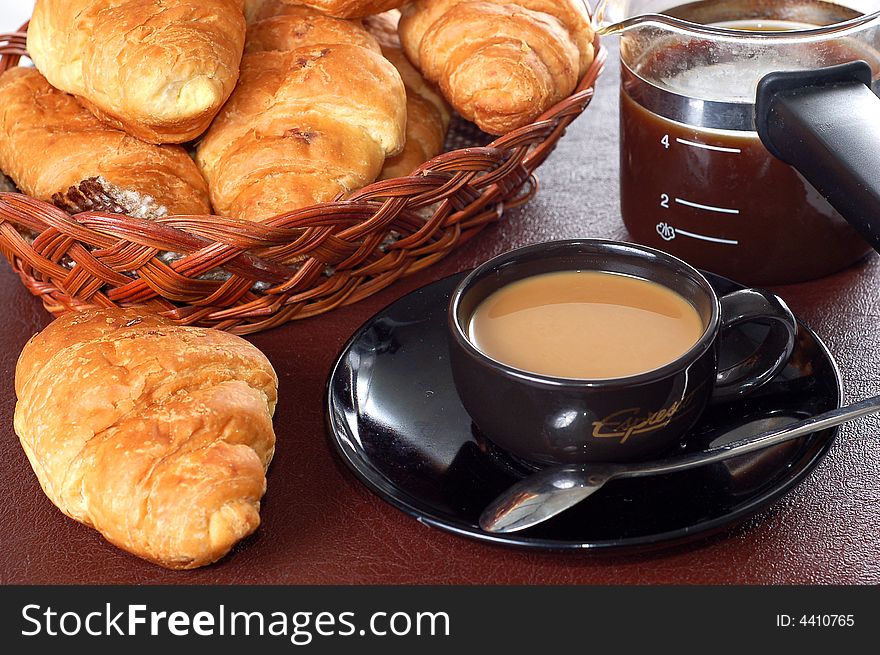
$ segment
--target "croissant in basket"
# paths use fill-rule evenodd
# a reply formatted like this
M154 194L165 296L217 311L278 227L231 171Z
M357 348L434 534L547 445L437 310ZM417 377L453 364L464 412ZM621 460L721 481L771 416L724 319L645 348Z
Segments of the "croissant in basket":
M585 4L579 0L417 0L404 7L399 29L402 43L408 57L430 81L438 83L444 95L460 114L490 134L503 134L529 123L550 107L571 94L594 59L593 35Z
M244 340L220 331L173 325L167 320L140 309L104 309L63 316L29 341L20 356L15 375L16 402L14 429L46 495L67 515L100 531L110 542L138 556L172 569L189 569L214 562L260 525L260 500L266 489L265 471L273 456L275 440L272 421L277 395L277 377L265 355Z
M396 9L364 19L364 25L379 43L383 54L397 69L406 88L407 108L406 140L404 148L399 154L387 159L379 176L382 180L406 176L423 163L442 152L451 119L451 109L437 89L427 82L407 59L402 50L397 31L400 14Z
M318 10L327 15L339 18L360 18L402 6L408 0L281 0L287 4L292 4L304 5ZM256 8L266 0L246 0L249 21L256 12Z
M257 221L309 205L333 200L375 181L387 157L397 154L404 146L406 117L406 93L398 71L382 56L378 45L359 23L328 17L310 8L277 2L263 3L249 26L239 85L198 146L196 160L207 179L214 209L222 215Z
M236 83L245 35L243 0L163 0L159 2L131 0L37 0L28 31L28 52L37 67L55 87L78 96L95 114L113 126L152 143L183 143L202 133L233 90Z
M25 193L73 212L96 210L124 213L143 218L156 218L169 214L210 214L207 186L196 165L180 145L152 145L104 124L78 103L75 98L52 87L39 72L31 68L17 67L4 72L0 77L0 167Z

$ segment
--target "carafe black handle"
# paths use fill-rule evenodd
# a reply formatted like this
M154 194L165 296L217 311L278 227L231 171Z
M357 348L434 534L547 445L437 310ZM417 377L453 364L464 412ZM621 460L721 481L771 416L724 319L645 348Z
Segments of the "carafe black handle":
M756 122L758 134L766 148L775 156L797 169L829 202L876 250L880 251L880 99L871 91L872 73L870 66L864 60L815 70L770 73L758 85L756 105Z

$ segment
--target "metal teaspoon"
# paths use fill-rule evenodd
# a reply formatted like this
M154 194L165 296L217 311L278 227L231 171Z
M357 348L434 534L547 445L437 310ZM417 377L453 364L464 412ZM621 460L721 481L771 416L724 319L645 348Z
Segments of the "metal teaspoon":
M875 396L853 404L823 413L785 426L700 452L660 460L624 464L600 463L552 467L526 477L512 486L493 501L480 516L479 523L483 530L494 533L508 533L523 530L545 521L575 505L597 491L611 479L653 476L699 467L763 449L880 411L880 396Z

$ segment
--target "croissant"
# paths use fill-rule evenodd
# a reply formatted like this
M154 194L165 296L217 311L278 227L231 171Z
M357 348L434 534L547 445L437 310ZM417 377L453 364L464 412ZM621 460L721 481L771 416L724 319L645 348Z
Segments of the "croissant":
M52 87L40 73L31 68L15 67L0 75L0 167L24 193L53 203L69 211L104 210L147 218L157 218L167 214L211 214L207 185L193 161L181 146L149 144L104 124L79 104L75 98Z
M46 495L63 513L100 531L110 542L138 556L168 568L189 569L214 562L259 526L260 500L265 490L265 471L273 455L275 439L271 419L277 399L277 378L265 355L243 339L219 331L173 325L165 319L136 309L104 309L64 315L28 342L20 356L15 373L16 406L13 422L22 446Z
M235 86L245 35L243 0L37 0L28 31L27 49L36 66L55 87L78 96L85 105L110 125L153 143L180 143L194 139L206 129Z
M285 3L303 5L313 8L329 16L348 19L353 18L361 18L401 6L408 0L280 0ZM254 11L251 7L260 4L265 0L246 0L248 4L248 16L250 21Z
M407 106L406 141L403 150L397 155L386 160L378 179L389 179L408 175L421 164L442 152L451 117L451 109L436 89L428 83L407 59L402 50L397 31L400 14L396 9L364 19L364 26L377 40L385 57L395 66L400 74L406 90Z
M396 155L404 145L406 118L406 94L398 71L381 55L378 45L359 23L328 17L310 8L276 2L262 5L249 28L239 85L198 146L196 160L207 179L214 208L221 215L259 221L301 207L332 200L372 182L378 176L386 157Z
M444 96L463 117L476 123L482 130L494 134L502 134L529 123L554 104L571 94L594 58L593 35L585 4L579 0L417 0L403 7L399 30L405 53L430 81L438 83Z

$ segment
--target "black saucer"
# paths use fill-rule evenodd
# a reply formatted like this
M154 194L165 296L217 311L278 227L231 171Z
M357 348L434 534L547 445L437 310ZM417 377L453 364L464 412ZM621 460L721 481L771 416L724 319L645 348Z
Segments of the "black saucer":
M594 496L542 525L511 535L495 535L482 531L476 522L482 509L498 494L530 470L527 464L513 460L478 435L455 393L448 364L445 326L448 297L463 273L438 281L403 297L370 319L344 347L328 382L328 425L333 445L358 478L382 498L426 524L485 541L539 549L570 550L632 549L706 536L743 519L770 505L807 477L831 445L838 430L829 429L778 447L707 467L658 477L613 481ZM827 349L814 333L801 323L797 347L785 372L746 401L709 408L689 435L682 450L701 449L733 430L724 440L731 440L841 405L841 375ZM722 278L706 275L720 295L742 287Z

